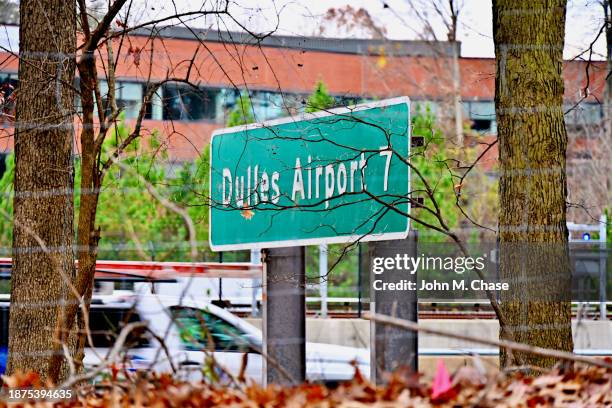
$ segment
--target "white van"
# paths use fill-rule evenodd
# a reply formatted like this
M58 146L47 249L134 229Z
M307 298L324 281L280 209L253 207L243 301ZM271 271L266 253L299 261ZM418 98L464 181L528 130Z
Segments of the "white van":
M263 378L262 357L260 353L262 346L262 332L244 320L206 301L151 294L136 295L132 292L121 293L117 290L113 295L95 297L91 307L90 324L94 349L86 349L85 366L95 366L105 358L113 344L116 336L124 325L130 322L145 321L149 330L134 334L128 341L128 349L117 362L132 370L154 370L160 372L176 370L177 375L192 379L199 379L207 372L206 359L207 353L212 356L219 366L214 372L222 377L224 370L237 377L243 365L245 353L247 357L245 375L250 380L261 383ZM336 383L354 378L356 365L364 376L369 376L369 350L328 344L306 343L307 380L328 383ZM164 348L159 340L163 338Z

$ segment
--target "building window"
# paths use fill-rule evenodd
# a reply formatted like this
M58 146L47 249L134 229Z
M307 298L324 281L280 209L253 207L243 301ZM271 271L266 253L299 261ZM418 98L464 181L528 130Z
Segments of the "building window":
M4 93L4 97L9 97L16 88L18 84L17 74L0 73L0 88Z
M208 119L215 119L216 115L216 106L215 99L220 90L205 88L197 89L187 85L171 83L162 86L163 104L163 120L181 120L194 121Z
M144 84L136 82L117 81L115 87L115 97L118 108L123 110L126 119L135 119L137 118L141 108L144 95ZM108 83L105 79L99 81L100 92L104 103L106 103L108 98ZM110 113L110 108L106 110Z
M157 88L155 93L153 93L151 98L146 105L144 119L163 120L163 105L162 90L161 88ZM144 94L148 93L150 89L149 87L144 87Z
M250 98L252 112L256 121L263 121L273 119L287 115L287 112L294 108L295 103L291 97L278 92L268 91L251 91ZM246 91L225 88L218 91L216 102L217 112L216 121L219 123L226 123L229 114L235 107L241 94Z
M469 119L471 122L471 129L482 134L497 134L497 127L494 101L463 101L464 115L465 119Z
M142 105L143 95L143 86L141 83L127 82L119 82L116 87L116 99L118 108L123 109L126 118L131 119L137 118Z
M14 93L18 85L17 74L4 74L0 73L0 125L5 125L7 122L11 124L14 119L16 105L16 101Z
M472 122L471 129L476 131L479 132L486 132L490 131L491 127L491 123L492 121L488 119L472 119Z
M256 120L261 121L277 118L282 116L286 113L285 106L285 102L283 97L280 93L265 91L256 91L252 93L251 100Z
M602 105L598 103L590 103L568 104L564 104L565 118L565 123L568 125L581 126L592 125L596 125L600 124L603 118L603 114Z

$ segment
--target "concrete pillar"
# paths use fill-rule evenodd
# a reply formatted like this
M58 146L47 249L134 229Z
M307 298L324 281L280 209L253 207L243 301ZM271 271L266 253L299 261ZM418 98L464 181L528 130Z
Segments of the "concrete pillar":
M418 340L417 333L377 323L371 322L370 330L371 342L371 379L378 384L382 384L385 380L383 373L392 371L400 367L407 367L415 371L417 370L418 356L417 352ZM372 272L372 261L374 257L395 258L399 253L402 257L405 253L411 257L417 257L417 231L411 231L407 239L403 240L370 242L368 254L370 261L370 279L371 285L374 279L380 279L386 282L398 282L405 280L412 282L416 287L417 279L416 273L412 275L404 270L390 270L386 269L384 273L375 276ZM370 285L371 312L382 314L416 322L417 318L417 290L387 291L374 290Z
M305 247L292 247L290 248L277 248L264 250L264 288L263 323L263 352L271 361L264 360L264 384L289 384L293 381L300 383L306 379L305 326L306 305L305 300Z

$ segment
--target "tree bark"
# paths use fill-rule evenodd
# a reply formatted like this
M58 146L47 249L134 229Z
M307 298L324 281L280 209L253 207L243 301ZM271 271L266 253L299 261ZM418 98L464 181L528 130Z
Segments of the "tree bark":
M536 346L573 351L571 325L571 273L568 253L566 217L566 197L567 193L566 164L567 135L564 123L563 104L564 83L562 73L566 2L562 0L493 0L493 21L496 58L496 86L495 99L498 124L500 175L500 210L499 221L500 277L510 283L510 290L502 293L502 309L508 325L499 337ZM502 366L519 365L550 366L557 362L553 359L502 350L501 360Z
M95 227L97 207L101 185L101 175L97 165L96 157L98 153L95 147L94 120L95 99L94 94L96 83L96 74L94 53L92 52L88 55L83 55L78 64L78 71L80 75L80 89L82 109L82 120L85 125L81 133L81 170L80 203L77 232L77 242L78 248L77 255L79 268L75 286L84 301L82 313L88 313L92 295L100 229ZM77 326L80 332L75 360L77 368L81 367L84 354L86 327L78 308L73 304L65 309L64 335L77 318ZM56 363L53 367L59 367Z
M81 10L81 19L84 30L85 41L81 49L81 54L76 65L80 77L81 119L83 124L80 136L81 158L80 163L81 167L80 202L77 232L77 243L78 273L73 283L74 291L70 293L69 303L64 309L62 318L55 327L61 342L76 341L74 363L77 370L82 368L87 328L83 317L89 313L94 283L95 267L100 236L100 229L95 226L97 208L103 173L99 167L100 156L104 134L95 135L94 113L99 91L98 76L95 59L95 53L102 37L127 0L115 0L110 7L93 32L88 28L86 10ZM50 364L52 378L59 378L62 374L59 356L60 343L55 343L56 350ZM105 123L106 117L101 109L98 113L100 123ZM111 78L109 83L114 83L115 78ZM114 75L114 69L110 73Z
M73 154L73 120L76 37L76 2L61 0L21 0L20 5L20 34L19 85L16 114L15 149L16 163L15 178L13 260L11 295L8 374L21 370L38 372L43 379L48 379L51 361L48 357L53 350L57 334L55 328L63 312L63 303L68 297L69 288L64 278L74 281L75 275L73 244L74 240L73 217L73 185L74 177ZM68 347L74 351L74 340Z

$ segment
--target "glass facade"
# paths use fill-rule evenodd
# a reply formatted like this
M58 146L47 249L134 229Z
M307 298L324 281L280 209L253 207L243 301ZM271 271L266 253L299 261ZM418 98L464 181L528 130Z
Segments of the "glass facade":
M117 81L115 87L115 95L117 106L125 111L125 119L136 119L141 108L144 94L144 84L137 82L131 82ZM100 92L105 104L108 97L108 82L105 80L100 80Z
M195 87L180 83L167 83L162 85L147 104L145 108L145 119L159 120L206 121L223 125L241 97L239 96L247 91L231 88L205 87ZM282 93L277 91L259 90L249 90L252 112L256 121L262 121L303 113L307 103L308 95L300 93ZM117 80L115 87L115 95L117 106L123 110L126 119L136 119L141 108L143 99L148 89L147 85L141 82ZM0 87L17 86L17 74L0 73ZM344 96L334 96L337 107L362 102L359 98ZM108 82L102 78L99 82L100 91L104 104L108 98ZM80 113L80 97L75 95L75 111ZM78 78L75 82L75 88L78 89Z
M219 90L207 88L196 88L185 84L169 83L163 85L161 94L163 110L163 120L184 120L188 121L209 120L214 120L216 117L216 98L219 93Z
M250 95L252 113L256 121L263 121L277 118L291 114L295 114L303 112L305 104L304 100L307 96L299 94L291 94L262 90L251 90ZM230 112L234 109L240 97L245 91L224 88L219 90L216 103L217 111L215 121L221 124L226 123Z
M194 87L180 83L167 83L162 86L148 103L145 109L145 118L156 120L207 121L223 125L240 97L245 91L232 88L204 87ZM307 103L308 95L300 93L284 93L266 90L249 90L253 116L257 122L303 113ZM494 101L474 101L462 100L464 120L470 120L472 129L483 134L497 134L497 126ZM119 80L116 84L115 95L118 107L124 110L126 119L136 119L141 107L148 86L141 82ZM564 104L566 124L570 126L596 125L602 122L603 116L602 104L597 103L584 102L577 104ZM6 100L17 86L17 73L0 73L0 87ZM337 107L363 102L365 99L346 96L334 96ZM427 106L434 115L440 114L437 102L414 99L413 106ZM108 94L108 84L106 80L100 80L100 89L102 96L106 101ZM80 105L78 95L74 100L78 113ZM78 78L74 86L78 88Z

